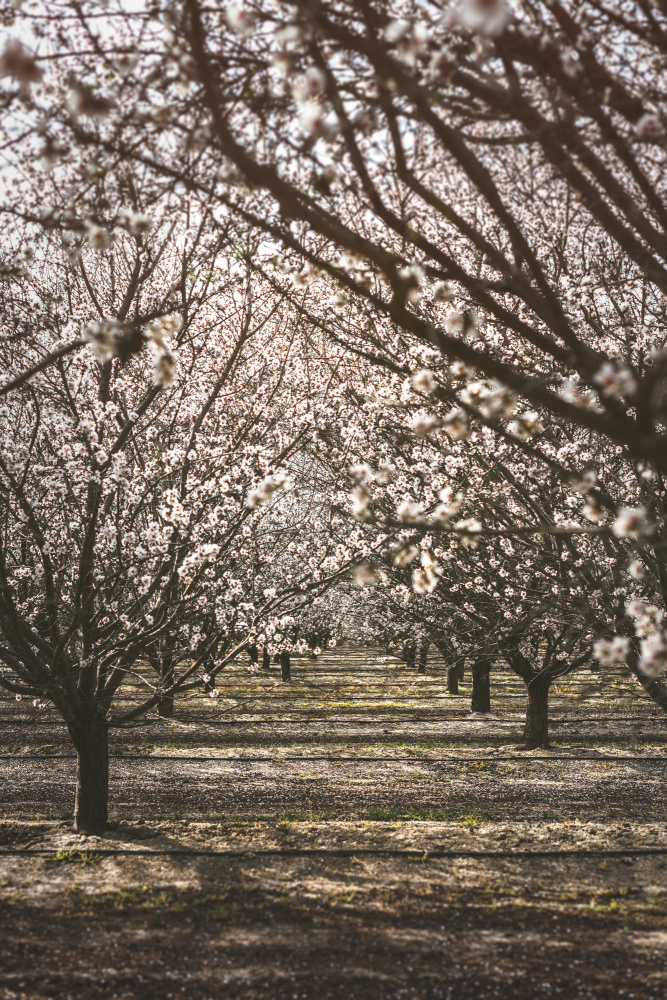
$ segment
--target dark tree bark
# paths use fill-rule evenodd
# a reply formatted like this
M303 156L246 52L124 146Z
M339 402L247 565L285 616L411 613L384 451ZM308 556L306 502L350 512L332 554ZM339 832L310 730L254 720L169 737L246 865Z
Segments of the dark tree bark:
M418 668L418 673L424 675L426 674L427 659L430 643L425 641L420 647L419 651Z
M108 727L102 719L95 715L69 724L68 728L77 753L77 771L74 816L74 829L78 832L97 834L104 832L108 825Z
M633 672L637 679L651 699L664 711L667 711L667 678L663 675L657 678L649 676L638 668L633 668Z
M174 671L173 656L171 652L165 648L166 643L162 642L160 652L160 681L162 690L170 688L174 682ZM174 697L173 693L163 694L160 697L158 704L158 712L161 717L172 717L174 712Z
M251 663L256 664L258 663L258 648L256 644L253 644L249 649L249 654Z
M447 689L449 694L458 695L459 691L459 675L460 671L458 665L447 669Z
M291 666L290 655L287 651L280 654L281 672L281 678L283 682L289 682L291 679Z
M538 676L527 682L527 698L526 721L524 735L526 749L547 749L549 745L548 722L548 697L551 680L549 676Z
M481 658L473 661L472 666L472 712L490 712L491 708L490 701L490 677L491 661L485 658Z
M416 643L410 642L406 648L406 666L409 668L413 668L415 665L416 651Z
M216 655L219 649L224 650L228 645L220 643L215 643L209 652L210 657L210 661L206 669L206 673L210 673L214 668L214 663ZM215 680L209 680L204 682L204 689L206 693L208 693L215 689Z
M262 661L262 665L263 669L269 669L271 665L271 658L267 650L266 646L263 647Z

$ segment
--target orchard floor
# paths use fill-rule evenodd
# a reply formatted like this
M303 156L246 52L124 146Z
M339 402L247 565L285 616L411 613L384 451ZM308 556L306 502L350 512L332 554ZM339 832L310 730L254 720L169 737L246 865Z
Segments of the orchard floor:
M294 660L292 684L280 684L276 670L251 674L240 663L226 673L217 701L199 696L177 703L173 721L150 719L112 736L111 787L112 829L102 837L82 837L71 832L74 760L62 729L48 711L37 716L11 702L0 700L0 851L0 882L0 1000L236 1000L339 1000L535 998L661 998L667 995L667 855L648 852L666 848L667 720L620 671L603 678L584 670L553 691L550 751L521 751L523 695L519 681L498 667L492 676L492 714L471 716L466 682L457 698L446 694L444 670L434 657L422 677L377 649L346 646L317 660Z

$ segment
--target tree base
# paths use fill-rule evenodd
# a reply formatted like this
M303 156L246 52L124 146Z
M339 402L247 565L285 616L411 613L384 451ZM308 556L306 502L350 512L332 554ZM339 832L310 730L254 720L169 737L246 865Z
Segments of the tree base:
M74 831L86 834L101 834L108 830L108 726L97 716L68 726L77 754L77 772L74 817Z
M527 692L528 696L524 734L524 744L526 750L539 749L549 749L549 731L548 698L550 683L550 678L535 678L528 685Z

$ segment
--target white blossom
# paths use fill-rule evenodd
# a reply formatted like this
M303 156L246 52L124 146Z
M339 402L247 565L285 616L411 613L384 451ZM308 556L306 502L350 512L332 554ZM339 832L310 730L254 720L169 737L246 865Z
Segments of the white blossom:
M230 28L242 37L249 37L253 32L256 24L255 17L252 11L248 9L247 5L239 0L234 0L234 2L228 3L225 9L225 14L226 20Z
M665 126L662 119L658 114L651 112L646 112L640 117L635 126L635 131L638 136L643 139L663 139L665 136Z
M612 665L616 663L624 662L628 654L630 646L630 642L628 638L617 635L610 639L602 639L596 642L594 647L593 654L598 661L605 665Z
M639 669L650 677L659 677L667 668L667 636L662 632L658 632L643 639L641 645L639 663Z
M618 366L606 361L593 375L593 381L601 390L603 395L624 398L632 397L637 390L637 383L630 369L626 366Z
M461 0L457 10L458 19L463 26L473 32L492 37L497 37L504 31L509 21L510 15L505 0Z
M641 507L629 508L631 507L624 507L619 510L615 519L612 525L612 531L615 536L619 538L627 538L638 539L649 533L650 529L645 508Z
M423 369L411 375L411 382L414 388L422 393L429 394L433 392L437 384L432 372L427 369Z
M449 435L456 439L464 439L470 436L470 429L468 417L465 411L460 408L455 408L447 413L442 421L442 425Z

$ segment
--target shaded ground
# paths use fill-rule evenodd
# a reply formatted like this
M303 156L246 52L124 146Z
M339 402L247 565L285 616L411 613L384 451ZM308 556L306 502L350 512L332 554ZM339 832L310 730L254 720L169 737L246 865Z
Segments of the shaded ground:
M114 828L103 838L81 838L70 830L74 767L63 731L46 712L36 720L7 703L0 730L0 849L45 848L49 857L0 855L0 999L19 1000L214 998L435 998L662 998L667 992L667 855L631 855L636 849L665 848L666 720L619 674L609 679L603 697L592 674L570 679L553 700L553 750L520 752L522 690L511 674L495 673L491 719L468 715L468 688L457 698L446 696L436 662L425 679L372 650L348 649L317 662L297 661L292 686L240 668L228 674L222 707L207 722L195 720L212 709L208 698L177 706L177 718L114 733L111 781ZM189 849L246 852L237 857L102 856L95 852L109 848L129 851ZM556 849L562 851L621 850L628 855L527 857L515 852ZM430 858L437 850L506 851L505 857ZM373 849L415 852L413 856L367 855Z

